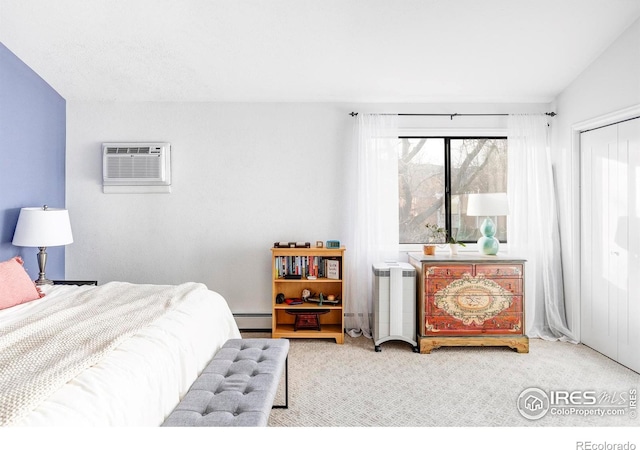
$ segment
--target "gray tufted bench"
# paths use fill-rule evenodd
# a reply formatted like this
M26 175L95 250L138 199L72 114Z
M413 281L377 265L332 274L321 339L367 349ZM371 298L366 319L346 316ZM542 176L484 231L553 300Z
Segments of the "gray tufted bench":
M193 384L185 396L161 426L214 426L232 427L266 426L272 407L288 408L288 359L289 341L285 339L231 339L224 344ZM285 372L285 405L273 406L283 368Z

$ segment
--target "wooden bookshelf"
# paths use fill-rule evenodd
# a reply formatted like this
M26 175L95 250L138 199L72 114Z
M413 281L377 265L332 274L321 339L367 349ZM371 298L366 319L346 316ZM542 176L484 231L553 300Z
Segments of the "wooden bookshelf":
M335 249L323 248L272 248L272 338L325 338L334 339L339 344L344 344L344 304L345 300L344 265L344 257L345 247ZM317 301L307 301L298 305L276 302L277 294L282 293L286 299L301 299L304 288L312 292L312 298L319 299L319 294L323 295L324 300L322 304ZM299 314L304 314L318 321L319 329L311 329L295 325ZM328 278L328 269L324 268L325 261L338 261L339 270L336 278ZM299 279L284 278L287 275L299 276ZM331 295L336 298L332 301L326 299Z

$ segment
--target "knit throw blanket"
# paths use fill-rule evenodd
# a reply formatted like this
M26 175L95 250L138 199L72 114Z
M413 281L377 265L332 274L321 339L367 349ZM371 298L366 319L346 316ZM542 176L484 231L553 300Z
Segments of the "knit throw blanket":
M51 305L26 319L0 329L0 426L14 424L36 407L42 401L81 372L97 363L124 340L177 306L191 295L197 295L199 291L208 289L203 284L187 283L175 286L140 285L118 282L112 282L95 288L73 292L51 301Z

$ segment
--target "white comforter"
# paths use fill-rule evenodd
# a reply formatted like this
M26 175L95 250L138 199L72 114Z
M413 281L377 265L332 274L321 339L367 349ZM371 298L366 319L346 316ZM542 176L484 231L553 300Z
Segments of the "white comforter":
M192 295L168 312L137 332L103 357L101 361L85 370L61 387L16 425L37 426L156 426L162 423L188 389L193 381L223 343L230 338L240 338L240 333L226 302L219 294L203 288L198 295ZM0 329L18 322L31 315L62 299L72 291L94 289L88 286L53 286L45 288L46 296L39 300L0 311Z

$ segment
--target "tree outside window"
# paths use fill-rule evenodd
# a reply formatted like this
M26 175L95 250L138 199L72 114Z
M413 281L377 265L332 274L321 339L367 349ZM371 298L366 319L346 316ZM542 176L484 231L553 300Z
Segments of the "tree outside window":
M480 236L478 226L484 218L466 216L467 196L471 193L507 192L507 139L503 137L401 137L401 149L399 155L399 203L400 243L414 244L426 242L426 224L434 224L447 230L448 235L462 242L475 242ZM503 243L507 241L506 217L497 217L498 240Z

